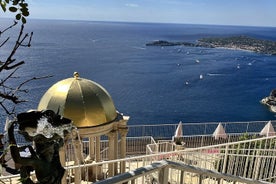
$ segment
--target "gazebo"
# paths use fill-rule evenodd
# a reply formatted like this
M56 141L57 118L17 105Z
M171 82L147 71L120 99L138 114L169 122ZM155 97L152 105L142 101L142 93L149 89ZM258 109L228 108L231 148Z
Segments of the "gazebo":
M77 130L74 139L78 141L72 141L74 144L74 148L76 151L75 160L75 164L80 164L84 163L82 146L81 143L84 138L88 138L89 144L89 155L90 161L101 162L100 154L101 150L100 144L102 135L106 135L108 138L108 160L111 160L126 157L126 138L128 130L127 127L128 116L124 116L117 111L115 107L112 99L108 92L100 85L93 81L79 77L79 73L75 72L74 77L65 79L58 82L51 86L46 92L41 99L38 106L38 110L49 109L59 113L61 115L72 120ZM117 166L112 164L108 165L108 176L114 176L117 172ZM61 149L60 155L61 161L65 164L66 143L62 151ZM121 173L125 172L125 165L123 162L120 167L120 171ZM75 173L75 183L82 178L77 178L79 174ZM99 168L97 168L97 174L99 174Z

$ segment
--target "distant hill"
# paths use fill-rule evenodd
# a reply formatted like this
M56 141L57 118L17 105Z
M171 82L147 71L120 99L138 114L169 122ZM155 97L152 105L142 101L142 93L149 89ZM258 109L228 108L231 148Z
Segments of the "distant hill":
M216 48L220 47L232 49L237 49L251 51L258 53L273 55L276 55L276 42L268 40L262 40L253 38L246 36L241 35L239 36L225 37L221 37L203 38L199 39L197 43L181 42L171 42L163 40L159 40L151 42L146 44L146 46L180 46L199 47Z
M200 43L209 44L211 45L209 46L216 47L222 47L234 49L239 49L251 51L259 53L274 55L276 55L276 42L268 40L263 40L257 39L250 37L241 35L241 36L226 37L214 38L203 38L197 41Z

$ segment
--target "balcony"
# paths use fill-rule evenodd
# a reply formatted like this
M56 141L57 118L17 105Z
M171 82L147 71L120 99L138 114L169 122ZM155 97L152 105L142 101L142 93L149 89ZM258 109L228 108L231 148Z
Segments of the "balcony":
M161 125L129 126L129 135L136 135L136 137L127 137L127 158L123 158L114 160L107 160L108 145L107 140L101 139L101 162L89 162L79 165L75 165L71 159L74 155L74 150L69 144L67 149L66 176L63 182L68 183L124 183L128 180L131 184L136 183L182 183L215 183L276 183L276 169L275 165L276 161L276 136L259 136L260 132L267 122L233 122L231 123L223 123L227 134L227 139L216 139L211 135L218 123L209 123L183 124L184 134L181 138L185 144L180 146L176 144L171 140L177 125ZM0 177L1 183L12 183L18 180L19 175L6 175ZM86 151L88 147L86 139L82 143L84 157L87 155ZM114 168L115 176L109 177L109 168ZM246 134L248 139L241 141L238 139ZM76 173L81 181L75 180ZM125 172L121 173L123 167L125 167ZM194 134L189 134L189 131L194 131ZM136 134L140 131L140 137ZM154 137L148 135L152 133ZM20 140L19 136L16 140Z

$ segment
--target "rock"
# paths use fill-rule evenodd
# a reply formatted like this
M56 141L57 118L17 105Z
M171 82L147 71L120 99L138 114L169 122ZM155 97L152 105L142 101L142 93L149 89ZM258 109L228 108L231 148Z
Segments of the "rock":
M269 93L271 94L267 97L263 98L260 102L263 104L268 106L272 112L276 112L276 89L274 89Z
M192 43L186 42L171 42L163 40L157 40L146 44L146 46L187 46L196 47L196 45Z

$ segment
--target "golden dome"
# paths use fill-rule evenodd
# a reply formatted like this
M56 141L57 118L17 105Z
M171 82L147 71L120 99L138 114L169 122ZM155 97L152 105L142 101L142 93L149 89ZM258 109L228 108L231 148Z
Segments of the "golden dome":
M38 106L38 110L43 110L48 109L57 112L61 115L72 120L75 126L80 127L88 127L95 126L107 123L113 121L117 116L116 110L112 99L108 92L104 88L98 84L90 80L80 78L77 72L74 73L74 78L70 78L62 80L56 83L48 89L41 99Z

